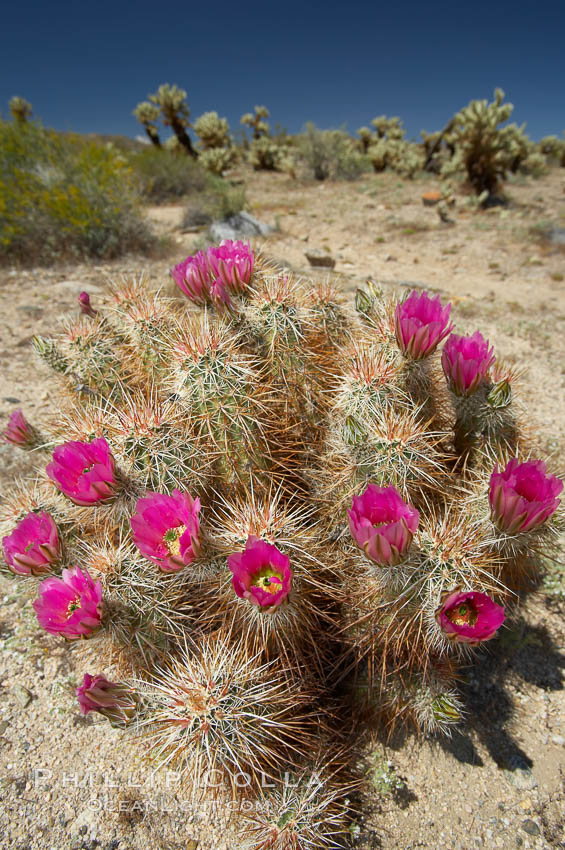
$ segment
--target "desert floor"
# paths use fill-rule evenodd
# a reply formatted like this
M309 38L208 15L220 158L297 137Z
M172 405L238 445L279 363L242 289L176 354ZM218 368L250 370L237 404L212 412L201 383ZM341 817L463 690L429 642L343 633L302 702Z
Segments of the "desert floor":
M477 212L467 208L461 196L450 213L452 224L442 224L435 209L422 206L421 193L436 188L434 179L409 182L390 174L371 175L352 183L302 183L278 174L247 174L247 193L252 214L278 228L271 236L256 241L266 255L305 277L313 274L304 255L313 248L330 252L336 262L334 271L315 270L318 277L329 276L350 297L368 277L387 287L426 287L453 301L458 333L480 329L494 345L498 355L524 369L520 393L531 426L544 449L565 464L565 248L539 238L547 224L565 228L565 169L557 169L540 180L518 180L507 185L510 205ZM462 730L446 741L409 739L374 743L375 791L365 794L352 845L359 848L443 848L453 850L565 847L565 691L563 687L565 584L563 566L500 637L484 650L462 684L471 712ZM72 690L81 671L74 666L74 653L38 629L28 595L14 581L2 580L3 605L0 632L0 846L8 848L95 848L127 850L229 850L239 848L236 834L227 824L227 805L207 808L187 804L173 776L151 780L150 771L136 761L136 753L117 731L79 715ZM159 231L170 236L178 249L169 259L149 262L133 257L109 264L76 265L47 269L0 269L0 429L17 406L33 421L50 415L53 406L48 370L33 357L30 342L33 333L49 335L61 317L75 310L77 293L86 288L93 300L102 297L107 280L144 272L150 286L170 285L167 269L199 245L202 235L181 233L182 205L149 208L148 213ZM0 447L2 492L13 479L31 474L33 458L4 443Z

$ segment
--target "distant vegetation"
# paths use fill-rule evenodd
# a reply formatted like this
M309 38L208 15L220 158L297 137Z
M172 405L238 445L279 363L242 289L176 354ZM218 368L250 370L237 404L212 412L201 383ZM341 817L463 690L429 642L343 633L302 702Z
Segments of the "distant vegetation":
M431 172L442 181L442 197L452 196L457 184L466 186L478 207L500 201L508 174L538 176L549 167L565 166L565 140L553 134L534 144L521 127L508 121L514 108L496 88L493 101L474 100L452 117L440 131L422 132L420 141L407 140L400 117L379 115L358 129L355 137L343 129L323 130L308 122L302 133L292 136L279 127L272 134L268 107L259 104L243 115L237 144L226 119L211 109L191 123L187 92L175 85L163 84L133 110L151 144L144 145L124 137L80 136L46 130L32 119L32 105L21 96L12 97L9 106L12 121L0 121L0 259L47 263L66 258L112 258L129 251L152 252L157 243L140 211L140 202L160 203L188 199L187 220L208 220L228 216L244 208L245 196L240 173L235 185L221 178L233 168L283 172L296 179L355 179L365 172L391 170L408 180ZM163 128L173 131L164 141Z
M126 159L113 148L75 136L63 136L29 121L27 117L10 122L0 121L0 259L47 264L59 259L111 258L127 252L148 252L154 250L156 241L139 210L139 196L136 177Z

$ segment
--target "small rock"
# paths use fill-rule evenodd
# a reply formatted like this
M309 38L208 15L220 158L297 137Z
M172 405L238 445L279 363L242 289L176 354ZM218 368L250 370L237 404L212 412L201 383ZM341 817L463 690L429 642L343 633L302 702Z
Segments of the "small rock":
M194 839L188 839L186 847L186 850L197 850L198 846L198 842Z
M563 736L559 735L553 735L551 739L551 741L555 744L559 746L565 746L565 739Z
M559 245L565 245L565 228L554 226L547 232L547 237L551 243Z
M311 249L305 253L306 258L311 266L314 267L334 268L336 261L329 253L318 249Z
M527 767L525 768L505 769L503 772L510 783L520 790L530 790L536 787L538 784L530 769Z
M5 396L2 400L10 404L15 404L20 403L21 400L18 398L10 396L6 397Z
M29 705L33 698L33 693L20 684L15 684L11 690L14 695L21 706L25 708Z
M537 823L530 819L526 819L526 820L522 822L522 829L528 834L534 836L540 835L541 831Z
M209 230L210 236L214 241L220 241L224 239L239 239L257 236L266 236L272 233L272 228L268 225L261 222L246 212L240 212L222 221L213 222Z
M7 720L3 720L0 724L0 735L3 735L5 731L9 728L10 724Z

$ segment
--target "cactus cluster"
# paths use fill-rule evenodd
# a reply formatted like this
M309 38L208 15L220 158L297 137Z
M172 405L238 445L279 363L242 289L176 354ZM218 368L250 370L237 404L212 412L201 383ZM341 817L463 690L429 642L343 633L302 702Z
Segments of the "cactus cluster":
M454 152L453 157L442 166L442 177L448 177L459 172L464 173L469 183L478 195L486 201L497 193L508 172L516 172L530 156L530 169L536 172L541 164L536 158L535 147L524 133L524 126L520 127L513 123L499 126L507 122L513 111L512 103L503 103L505 93L498 87L494 93L494 99L491 104L486 100L474 100L455 115L451 124L447 140Z
M37 354L52 367L61 392L60 413L38 431L18 412L5 432L9 442L37 452L39 472L35 484L15 487L0 510L6 568L21 581L38 583L35 607L41 627L72 642L86 673L76 692L82 712L95 712L135 735L153 761L176 767L193 793L233 794L254 802L252 813L237 818L245 848L341 847L347 836L347 799L354 784L352 754L367 730L410 724L425 732L449 731L465 711L457 687L458 673L476 647L494 637L521 594L534 586L540 571L540 554L549 555L562 522L559 506L562 483L530 445L513 400L515 378L478 331L468 337L454 334L450 305L417 290L397 302L370 285L357 293L354 311L328 284L307 284L283 273L242 243L226 242L179 263L171 272L183 300L151 291L141 278L120 283L97 305L81 295L81 315L68 321L55 339L35 339Z
M372 132L367 126L360 127L357 132L362 150L368 156L375 171L380 172L388 168L407 178L413 178L415 174L423 168L424 162L424 154L420 146L406 141L405 132L400 118L382 115L374 118L371 123L374 129Z

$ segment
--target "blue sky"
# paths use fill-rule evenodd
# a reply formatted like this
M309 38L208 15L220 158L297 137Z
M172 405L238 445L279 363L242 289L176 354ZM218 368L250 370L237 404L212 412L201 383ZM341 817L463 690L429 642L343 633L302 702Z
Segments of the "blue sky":
M532 138L565 130L565 0L537 2L490 0L415 2L411 0L352 0L338 4L290 0L239 3L142 0L128 3L99 0L95 3L22 0L4 6L0 55L0 109L6 115L9 98L16 93L28 99L45 125L80 132L122 133L133 137L142 131L130 111L162 82L176 83L187 91L193 120L209 109L226 116L233 130L238 129L241 114L262 103L270 109L272 126L278 123L295 133L309 120L324 128L344 125L352 132L378 114L400 115L410 137L442 127L452 114L473 98L491 98L495 86L502 87L515 108L512 120L525 123Z

